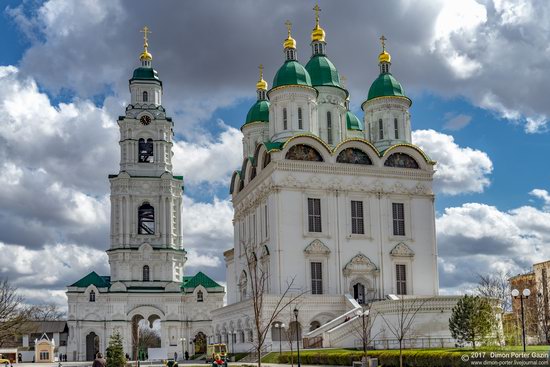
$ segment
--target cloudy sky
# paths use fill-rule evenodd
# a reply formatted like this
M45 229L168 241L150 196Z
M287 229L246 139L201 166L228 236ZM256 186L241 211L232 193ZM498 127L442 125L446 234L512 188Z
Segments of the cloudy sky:
M241 162L241 126L250 105L254 102L258 63L265 64L268 82L283 61L281 42L285 36L284 20L291 19L300 61L305 63L310 56L309 34L314 24L313 1L171 1L153 2L144 0L26 1L1 0L0 31L0 255L0 276L8 276L31 302L55 302L65 307L64 287L92 270L108 275L107 255L109 219L108 174L118 172L118 130L115 122L129 100L128 80L137 63L142 41L139 31L145 24L151 28L150 45L154 65L164 83L164 103L176 126L175 172L185 176L186 185L183 215L184 246L189 251L188 275L201 269L223 283L225 274L222 251L232 246L232 208L228 194L229 177ZM437 192L437 230L440 258L440 284L442 293L456 293L470 288L477 273L504 271L514 274L529 268L532 263L550 259L550 184L549 155L550 105L546 94L550 80L550 3L546 0L433 0L335 1L321 0L321 22L327 33L327 54L346 78L353 109L361 117L359 107L377 73L378 38L384 33L392 59L392 70L414 102L412 108L413 140L438 162L435 185Z

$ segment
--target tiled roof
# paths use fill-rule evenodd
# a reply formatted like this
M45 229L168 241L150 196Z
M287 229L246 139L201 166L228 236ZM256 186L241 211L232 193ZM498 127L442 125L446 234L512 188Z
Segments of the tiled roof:
M93 271L87 275L76 282L69 286L74 287L80 287L85 288L92 284L99 288L110 287L110 276L102 276L98 275L95 271Z

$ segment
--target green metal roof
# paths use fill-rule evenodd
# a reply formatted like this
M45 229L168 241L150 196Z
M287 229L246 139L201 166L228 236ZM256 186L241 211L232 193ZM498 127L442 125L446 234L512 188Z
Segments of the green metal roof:
M102 276L98 275L95 271L93 271L73 284L69 287L80 287L85 288L92 284L99 288L110 287L110 276Z
M207 289L212 288L218 288L223 286L220 285L203 273L199 271L196 275L192 277L184 277L181 288L195 288L200 285ZM191 278L187 280L186 278Z
M308 62L305 67L310 76L312 85L315 86L335 86L341 88L339 75L334 65L326 56L322 55L315 55Z
M351 112L352 111L347 111L346 117L347 127L348 130L355 130L362 131L363 129L363 124L356 115Z
M152 68L140 67L139 67L134 70L133 75L130 81L137 80L155 80L161 83L162 85L162 83L159 78L156 70Z
M269 141L262 143L265 145L267 152L271 152L273 150L280 150L284 144L285 143L279 142L274 142Z
M393 77L391 73L382 73L372 84L369 90L367 101L378 97L389 96L395 96L406 97L404 90L400 83Z
M273 83L273 88L274 88L286 85L299 85L312 86L310 76L306 69L296 60L287 60L280 68L277 72L274 78Z
M269 101L265 100L258 100L250 109L247 115L245 124L256 122L269 122Z

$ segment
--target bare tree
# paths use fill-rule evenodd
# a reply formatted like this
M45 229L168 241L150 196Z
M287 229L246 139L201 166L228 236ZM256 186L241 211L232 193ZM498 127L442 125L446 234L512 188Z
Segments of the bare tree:
M246 265L250 282L251 298L253 310L253 327L256 334L253 343L256 352L258 357L258 366L261 366L261 356L266 337L273 323L284 309L295 303L298 299L304 295L308 291L300 291L296 293L291 292L295 281L295 277L291 278L287 283L286 287L282 293L275 296L274 305L270 305L267 309L264 303L268 285L268 274L266 270L259 262L253 247L245 245L241 242L242 248L245 248L246 261Z
M536 327L539 331L539 338L541 343L550 344L550 318L548 304L548 300L546 300L543 293L540 292L533 296L536 296L535 305Z
M23 333L23 332L28 325L27 321L31 318L33 309L30 307L25 305L23 297L17 293L17 288L11 285L7 279L0 280L0 346L1 346L16 335Z
M139 348L145 350L149 348L157 348L161 346L161 340L160 336L159 331L151 328L145 324L141 324L139 328Z
M376 337L381 331L371 336L372 328L377 317L377 313L372 311L372 303L368 303L363 306L357 320L353 321L352 328L354 335L361 340L361 345L363 349L365 359L367 356L367 350L369 345Z
M388 315L381 311L379 315L383 320L389 331L399 343L399 353L400 367L403 367L403 357L402 353L404 340L412 330L415 318L426 302L432 299L430 298L408 298L406 299L401 296L398 300L394 301L397 308L396 316L394 320L391 318L392 312Z
M63 311L60 311L58 305L51 303L53 304L38 305L32 307L31 318L34 321L58 321L62 319L64 315Z
M511 291L509 282L510 274L502 271L501 272L486 274L477 274L478 278L478 283L474 290L475 293L483 297L497 299L499 302L503 313L511 311L512 307L512 300L510 295Z

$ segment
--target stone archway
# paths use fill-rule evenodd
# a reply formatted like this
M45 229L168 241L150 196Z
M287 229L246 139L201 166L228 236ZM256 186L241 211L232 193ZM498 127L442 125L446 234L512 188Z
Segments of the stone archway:
M194 344L195 354L204 354L206 353L207 345L207 339L205 334L201 331L196 334L193 340Z
M96 356L99 351L99 346L100 340L98 335L94 332L90 332L86 337L86 361L93 361L96 357Z

